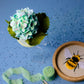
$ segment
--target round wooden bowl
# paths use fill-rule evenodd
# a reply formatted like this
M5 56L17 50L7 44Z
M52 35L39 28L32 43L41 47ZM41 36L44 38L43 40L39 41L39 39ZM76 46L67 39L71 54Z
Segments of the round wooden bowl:
M65 43L64 44L57 48L53 56L53 65L58 75L62 78L68 81L70 81L75 82L84 80L84 73L82 74L82 71L81 74L83 75L79 75L77 77L71 76L73 75L67 75L71 73L69 73L66 74L66 72L70 72L70 70L65 72L65 73L61 70L63 69L59 69L62 67L59 67L58 63L58 59L59 55L64 48L71 46L71 49L75 44L75 46L79 46L83 48L84 48L84 43L77 41L73 41ZM74 73L73 70L72 73ZM61 57L60 59L62 60ZM66 68L65 70L67 70ZM73 52L73 49L72 50ZM80 69L80 66L79 67ZM75 71L75 73L76 73L76 72Z

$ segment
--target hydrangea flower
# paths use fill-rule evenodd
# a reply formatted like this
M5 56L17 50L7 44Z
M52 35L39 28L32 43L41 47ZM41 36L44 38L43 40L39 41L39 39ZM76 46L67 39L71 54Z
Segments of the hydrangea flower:
M35 14L32 9L26 8L20 10L16 10L16 12L11 18L10 27L11 25L12 29L16 34L15 38L16 37L20 39L24 39L25 40L33 38L33 35L37 33L39 23L38 20L37 16Z
M27 44L30 46L35 46L41 43L41 42L47 34L46 34L49 27L50 22L49 24L49 17L45 14L47 13L34 13L32 9L26 8L20 10L16 10L16 12L13 16L9 17L12 19L9 21L6 20L6 21L8 24L8 28L7 29L10 35L18 41L21 45L26 46L27 46Z

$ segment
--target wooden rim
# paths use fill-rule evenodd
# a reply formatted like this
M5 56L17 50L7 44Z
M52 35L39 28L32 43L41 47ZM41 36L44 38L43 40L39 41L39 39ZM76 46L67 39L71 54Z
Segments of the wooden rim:
M74 77L68 76L62 72L60 70L58 67L56 60L57 60L57 57L60 51L64 48L71 45L76 45L83 46L84 48L84 43L77 41L72 41L70 42L64 43L64 44L59 47L58 47L53 56L53 65L58 75L62 78L68 81L70 81L75 82L84 80L84 76L76 77Z

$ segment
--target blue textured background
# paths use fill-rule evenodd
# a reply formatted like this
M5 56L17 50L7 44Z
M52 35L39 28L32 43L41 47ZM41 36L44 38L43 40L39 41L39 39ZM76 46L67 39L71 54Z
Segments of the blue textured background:
M7 70L7 69L11 67L14 68L21 66L30 71L32 73L30 74L42 73L42 69L47 66L52 66L52 58L53 54L57 47L66 42L71 41L80 41L84 42L84 0L0 0L0 84L6 84L6 83L2 78L1 76L3 72ZM24 7L29 7L30 9L34 9L34 12L38 13L39 12L44 12L49 16L50 20L50 27L48 31L48 36L46 36L44 40L41 43L41 44L35 47L30 48L26 48L22 46L14 39L8 34L7 29L8 24L5 21L5 19L10 20L10 16L12 16L15 12L17 9L26 8ZM84 84L84 81L75 83L66 81L62 79L58 76L57 76L55 80L48 83L51 84ZM39 81L41 82L32 83L24 79L24 84L40 84L43 82ZM22 77L20 76L16 76L13 78Z

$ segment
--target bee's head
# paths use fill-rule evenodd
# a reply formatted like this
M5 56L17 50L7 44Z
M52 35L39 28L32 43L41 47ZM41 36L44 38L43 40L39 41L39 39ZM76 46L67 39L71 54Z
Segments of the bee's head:
M79 50L78 49L77 54L73 53L72 60L73 58L73 61L77 62L81 61L80 60Z
M80 61L80 56L78 55L73 55L72 57L73 61L78 62Z

